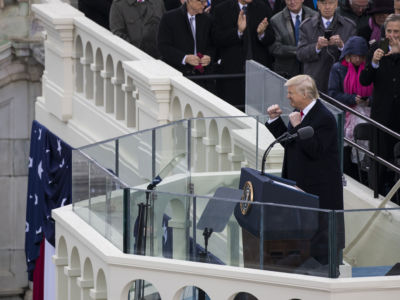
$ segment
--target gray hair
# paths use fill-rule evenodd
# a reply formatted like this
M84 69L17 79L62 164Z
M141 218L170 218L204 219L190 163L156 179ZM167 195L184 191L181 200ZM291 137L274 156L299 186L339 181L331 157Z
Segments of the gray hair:
M384 28L386 29L387 24L390 22L400 22L400 14L395 14L393 13L389 15L386 19L384 23Z
M285 84L286 87L295 86L297 92L306 96L311 99L315 99L319 98L319 95L317 87L315 82L311 76L307 75L297 75L288 80Z

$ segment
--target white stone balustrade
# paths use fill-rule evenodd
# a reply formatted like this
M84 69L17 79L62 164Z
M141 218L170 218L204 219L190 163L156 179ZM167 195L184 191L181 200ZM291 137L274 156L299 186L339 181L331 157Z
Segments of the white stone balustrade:
M33 5L33 10L47 31L45 45L46 64L43 79L43 94L36 103L36 118L72 145L76 147L132 132L164 124L184 118L218 116L245 116L243 113L186 78L179 72L162 62L151 57L85 17L78 11L66 3L55 2L53 3ZM200 157L195 165L201 170L202 162L210 157L208 170L237 170L246 165L255 165L255 160L247 155L254 156L254 149L248 148L249 142L254 145L255 137L242 139L244 135L234 135L232 131L238 129L248 129L253 132L256 123L246 119L226 121L226 126L219 128L203 129L202 138L195 143L199 149L204 148L208 157ZM275 162L269 167L280 168L282 150L278 147L271 152L269 162ZM259 145L265 148L272 137L264 128L265 141ZM211 126L208 120L206 126Z
M56 221L57 226L56 235L56 254L54 259L58 269L68 270L69 276L80 274L78 270L88 280L83 280L79 277L75 277L77 284L73 285L74 291L70 290L69 294L86 295L80 299L102 299L123 300L128 299L129 289L134 281L140 279L151 282L163 300L179 300L185 287L195 285L205 291L209 296L211 300L232 300L237 293L242 292L250 293L260 300L270 299L279 300L301 299L314 300L328 299L335 300L351 300L355 299L372 300L380 299L380 295L385 294L385 300L397 300L400 292L399 276L359 278L345 278L333 279L234 267L199 263L177 260L124 254L73 212L71 206L66 206L53 211L53 217ZM56 272L58 285L56 300L73 299L66 296L66 277L63 272ZM237 254L231 253L232 259L237 259ZM63 266L68 260L68 266ZM89 298L87 291L89 287Z

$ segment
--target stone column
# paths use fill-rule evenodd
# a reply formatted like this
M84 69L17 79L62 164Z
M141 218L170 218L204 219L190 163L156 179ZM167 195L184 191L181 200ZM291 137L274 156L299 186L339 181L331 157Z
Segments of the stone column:
M123 79L116 77L112 77L111 80L112 85L113 84L114 88L114 92L115 106L114 110L115 114L115 118L118 120L123 120L125 116L125 94L122 89L122 85L124 81Z
M76 278L78 287L80 287L81 291L81 300L91 300L90 295L90 289L93 288L93 280L89 279L85 279L81 277Z
M68 265L68 261L67 257L59 257L55 255L53 257L53 261L56 267L56 288L57 286L56 295L56 299L59 300L68 300L68 285L67 278L64 273L64 268Z
M81 274L80 269L78 268L73 268L69 266L65 266L64 269L64 273L67 277L68 293L68 300L78 300L80 299L81 291L77 283L77 279Z
M131 80L128 76L128 83L124 84L122 84L121 88L122 90L125 94L125 114L126 126L129 127L136 127L136 102L138 94L137 90L133 88L132 82L132 78Z
M104 105L104 85L102 77L100 76L100 72L102 69L102 65L98 65L94 63L90 65L91 72L92 70L94 74L94 94L95 104L96 106L100 106Z

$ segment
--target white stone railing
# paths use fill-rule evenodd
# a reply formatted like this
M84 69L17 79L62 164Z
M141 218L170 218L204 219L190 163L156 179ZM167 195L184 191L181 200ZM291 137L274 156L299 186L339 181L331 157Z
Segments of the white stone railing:
M305 299L310 300L330 299L335 300L351 300L355 299L374 300L378 299L397 300L400 293L400 281L399 276L359 278L346 278L332 279L243 268L206 264L153 257L148 257L124 254L103 237L74 213L70 205L53 211L53 217L56 221L56 253L53 259L56 266L56 281L58 285L56 299L101 299L124 300L128 299L129 290L135 280L141 279L151 283L163 300L180 300L185 287L196 286L205 291L211 300L232 300L238 292L246 292L253 295L260 300L270 299L279 300Z
M36 119L73 146L77 147L124 134L160 125L183 118L219 116L246 116L243 113L186 78L182 74L161 61L155 59L88 19L70 5L58 2L53 3L33 5L33 10L45 29L45 69L43 77L43 96L38 98L36 105ZM195 128L194 134L207 150L216 151L222 160L227 160L236 166L228 169L236 169L244 165L253 165L246 156L246 151L254 152L248 144L255 144L255 136L245 134L246 128L255 133L255 122L243 119L238 120L228 120L224 126L215 126L211 119L200 123L200 128ZM269 159L272 168L280 167L282 150L278 147L272 151ZM263 127L260 133L260 150L266 148L272 137Z

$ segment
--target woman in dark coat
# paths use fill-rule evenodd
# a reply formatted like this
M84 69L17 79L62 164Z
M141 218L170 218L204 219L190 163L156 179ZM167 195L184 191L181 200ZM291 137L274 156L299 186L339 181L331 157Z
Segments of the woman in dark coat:
M365 67L365 59L368 52L368 46L365 40L361 37L357 36L352 36L345 44L341 55L338 62L333 65L331 69L328 85L328 94L335 99L365 115L370 116L370 109L368 106L373 89L372 84L366 87L362 86L359 81L359 76L361 72ZM356 178L357 174L357 170L355 165L351 159L351 146L344 146L344 172L349 175ZM353 140L353 135L354 127L359 123L363 121L354 115L346 112L346 119L344 129L344 134L346 138Z
M374 1L371 7L367 12L370 16L369 20L367 25L359 29L358 35L364 37L367 42L371 44L376 41L377 43L380 39L382 34L384 38L384 32L382 32L382 28L385 21L388 16L394 11L394 7L393 0L377 0L379 1Z

